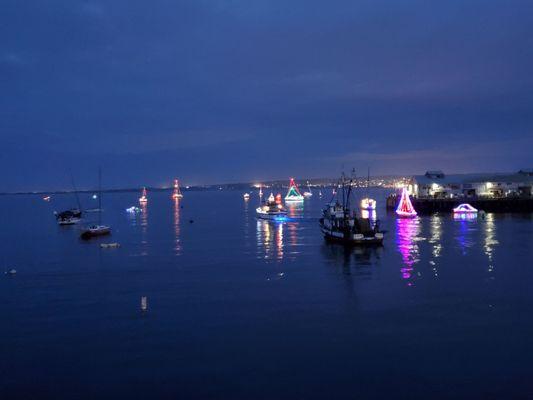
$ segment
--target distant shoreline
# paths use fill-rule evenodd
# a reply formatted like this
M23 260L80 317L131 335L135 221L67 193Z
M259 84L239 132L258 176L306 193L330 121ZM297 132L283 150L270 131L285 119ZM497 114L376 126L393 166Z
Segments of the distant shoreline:
M200 191L223 190L258 190L257 186L258 182L248 182L246 183L232 183L205 185L184 186L180 188L183 191ZM98 192L98 189L85 189L81 190L51 190L29 191L5 192L0 192L0 196L19 195L51 195L79 193L93 193ZM394 181L405 178L398 176L384 176L382 177L371 177L369 187L380 188L390 188L394 187ZM314 178L312 179L302 179L297 182L299 187L305 187L308 181L312 187L330 187L335 185L338 179L330 178ZM288 180L271 181L261 182L264 188L284 188L288 187ZM139 192L143 186L133 188L101 189L102 193L116 193ZM173 187L154 187L146 186L147 191L158 192L172 191ZM362 187L366 187L367 177L357 177L356 182L357 186Z

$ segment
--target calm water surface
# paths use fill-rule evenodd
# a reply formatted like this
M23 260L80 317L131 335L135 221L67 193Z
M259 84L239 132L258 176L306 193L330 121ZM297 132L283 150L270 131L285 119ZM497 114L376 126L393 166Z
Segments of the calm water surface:
M218 192L187 192L178 205L169 199L169 193L149 193L149 204L141 215L128 215L124 209L135 204L139 193L105 194L103 220L113 226L113 237L81 243L77 227L57 227L51 211L74 205L70 195L54 196L49 204L37 196L0 196L1 229L0 234L0 316L0 399L144 398L249 399L380 398L533 398L533 215L487 215L486 220L456 221L448 214L401 221L384 211L385 191L375 191L382 228L388 230L383 248L347 251L336 245L325 245L316 223L325 200L316 196L290 211L293 221L280 224L255 220L256 195L244 203L241 192ZM100 249L98 242L120 241L119 249ZM140 296L147 296L149 310L144 316L140 311ZM13 278L2 273L13 266L18 272ZM87 196L82 199L86 208L96 203Z

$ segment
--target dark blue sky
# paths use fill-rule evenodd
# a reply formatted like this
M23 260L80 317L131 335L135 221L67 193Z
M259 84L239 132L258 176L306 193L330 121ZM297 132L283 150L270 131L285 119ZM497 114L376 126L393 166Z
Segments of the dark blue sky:
M190 184L307 176L337 176L342 166L355 166L364 176L368 165L374 174L409 174L437 168L450 172L485 171L511 171L533 165L533 3L529 1L383 1L246 0L222 1L149 1L3 0L0 18L0 133L2 141L0 191L69 187L69 169L83 188L95 184L98 164L103 166L105 185L115 187L166 184L175 176Z

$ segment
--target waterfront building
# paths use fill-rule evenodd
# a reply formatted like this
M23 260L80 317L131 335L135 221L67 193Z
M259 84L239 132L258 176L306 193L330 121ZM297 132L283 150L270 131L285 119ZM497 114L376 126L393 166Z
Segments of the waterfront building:
M497 198L520 197L533 197L533 169L524 169L515 173L503 174L496 173L492 174L485 174L481 173L471 174L456 174L448 175L441 171L427 171L424 175L414 176L411 181L408 187L409 192L415 197L420 198L448 199L459 198Z

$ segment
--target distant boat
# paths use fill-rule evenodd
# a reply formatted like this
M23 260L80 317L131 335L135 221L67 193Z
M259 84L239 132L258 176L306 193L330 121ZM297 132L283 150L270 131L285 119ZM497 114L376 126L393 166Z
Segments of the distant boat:
M249 200L250 198L250 194L248 193L244 193L243 196L244 200Z
M453 213L456 215L464 215L466 214L470 215L474 215L478 213L478 210L469 204L468 203L464 203L459 205L453 209Z
M175 179L174 182L174 187L172 197L173 200L178 200L184 197L180 190L178 179Z
M73 176L71 175L72 184L74 191L74 193L78 207L77 208L73 208L59 212L54 212L58 225L62 226L73 225L78 223L81 221L82 215L81 203L79 198L77 189L74 180Z
M283 207L281 203L281 195L274 197L275 196L271 193L266 202L255 210L258 218L263 219L269 220L282 221L286 219L287 215L287 211Z
M99 208L98 215L98 224L94 224L84 229L81 234L81 238L86 240L90 239L94 237L109 235L111 232L111 227L101 223L101 208L102 210L101 204L102 200L101 191L101 171L99 168L99 181L98 210Z
M300 202L304 200L304 198L300 192L294 180L294 178L290 178L290 182L288 191L286 196L285 197L285 201L290 202Z
M368 170L366 187L366 191L367 197L363 198L361 201L360 206L362 210L372 211L376 209L376 204L377 206L376 200L372 199L373 198L368 197L368 193L370 181L370 176L369 167Z
M81 210L77 209L70 209L72 210L68 210L60 212L56 212L55 214L58 225L63 226L76 224L81 221L81 217L82 213Z
M310 187L309 181L307 181L307 186L308 190L303 193L303 196L309 198L307 197L312 197L313 195L313 194Z
M360 206L362 210L375 210L376 208L376 200L375 200L371 198L363 198L361 201Z
M140 198L139 199L139 203L144 204L146 204L148 201L147 196L147 192L145 187L143 187L142 194Z
M51 200L51 196L47 195L49 196L45 196L44 195L43 200L48 202L49 201Z

